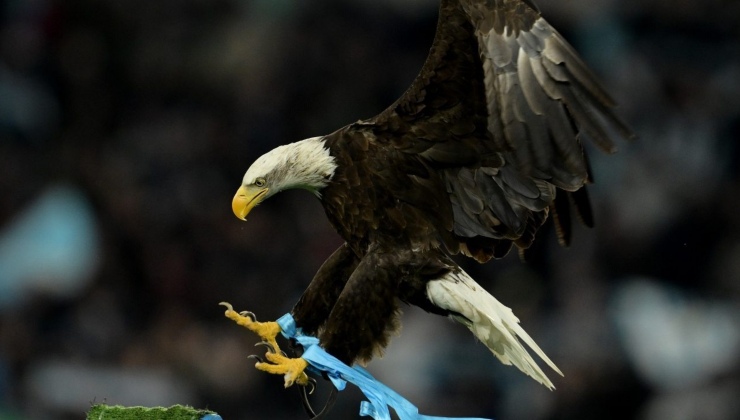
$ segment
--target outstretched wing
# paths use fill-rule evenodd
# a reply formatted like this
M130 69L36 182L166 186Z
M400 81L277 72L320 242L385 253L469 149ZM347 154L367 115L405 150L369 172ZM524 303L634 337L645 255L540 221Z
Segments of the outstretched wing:
M614 152L614 134L628 138L633 134L613 112L615 104L574 50L542 16L530 0L442 0L437 31L431 51L419 75L400 99L372 121L383 135L377 137L392 143L395 148L414 154L442 171L454 213L453 233L461 240L462 250L482 261L506 252L512 241L522 248L528 247L550 211L554 212L556 225L561 242L568 243L570 232L570 206L574 207L586 224L591 224L591 211L583 186L592 179L581 140L588 137L605 152Z
M554 185L567 190L579 189L588 178L588 171L579 140L582 136L591 139L604 151L611 152L616 150L608 130L616 128L623 137L631 137L632 133L613 112L615 103L574 50L563 38L539 13L529 0L458 0L474 27L482 59L490 132L497 138L506 139L519 166L526 170L542 171Z

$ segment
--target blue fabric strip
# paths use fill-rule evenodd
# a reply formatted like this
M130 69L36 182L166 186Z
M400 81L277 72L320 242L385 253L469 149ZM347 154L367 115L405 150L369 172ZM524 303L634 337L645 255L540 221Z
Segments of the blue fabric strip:
M309 371L320 374L325 371L336 388L340 391L344 389L347 382L354 384L361 390L368 400L361 402L359 416L368 416L378 420L391 420L389 408L393 408L400 420L437 420L454 419L449 417L442 417L428 416L420 414L417 407L393 390L373 377L368 371L358 366L350 367L323 350L320 346L317 337L305 335L297 327L291 314L287 314L276 321L282 329L282 334L287 338L293 338L304 347L304 352L301 357L309 363ZM459 420L488 420L479 418L453 418Z

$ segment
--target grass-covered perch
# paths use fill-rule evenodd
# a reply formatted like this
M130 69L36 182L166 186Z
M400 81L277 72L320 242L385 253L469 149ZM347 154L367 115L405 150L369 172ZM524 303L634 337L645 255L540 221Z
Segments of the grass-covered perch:
M126 407L118 405L113 406L102 404L98 404L92 406L87 415L87 420L222 420L220 416L214 412L207 410L196 409L191 407L178 405L166 408L164 407L155 407L151 408L143 407Z

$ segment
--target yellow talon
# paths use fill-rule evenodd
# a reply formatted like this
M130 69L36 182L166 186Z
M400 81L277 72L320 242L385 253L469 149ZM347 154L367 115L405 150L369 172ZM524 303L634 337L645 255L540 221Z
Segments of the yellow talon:
M221 302L218 304L226 307L225 316L237 323L237 324L246 328L258 335L263 340L268 343L279 353L280 349L276 341L276 337L282 331L277 323L278 322L258 322L249 317L246 312L241 314L236 312L233 308L232 305L226 302Z
M263 371L274 374L280 374L284 375L285 387L290 387L295 383L304 386L309 384L309 378L304 371L309 364L303 358L290 358L283 355L276 341L276 337L282 331L276 322L257 322L249 312L238 313L233 309L232 305L226 302L222 302L219 304L226 307L225 316L242 326L259 335L271 349L264 355L268 362L259 362L255 364L256 368Z
M260 370L274 374L284 374L284 385L287 389L295 383L304 386L309 384L309 378L304 371L308 365L307 361L302 358L290 358L278 353L268 353L264 356L272 363L256 363L255 367Z

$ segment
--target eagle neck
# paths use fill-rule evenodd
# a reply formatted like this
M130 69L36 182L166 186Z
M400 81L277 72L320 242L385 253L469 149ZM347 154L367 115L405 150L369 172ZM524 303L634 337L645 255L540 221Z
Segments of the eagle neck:
M323 137L313 137L275 149L279 156L277 160L281 162L276 166L274 177L279 180L278 191L289 189L302 189L307 190L320 197L322 190L329 184L335 173L337 165L327 146Z

